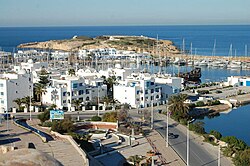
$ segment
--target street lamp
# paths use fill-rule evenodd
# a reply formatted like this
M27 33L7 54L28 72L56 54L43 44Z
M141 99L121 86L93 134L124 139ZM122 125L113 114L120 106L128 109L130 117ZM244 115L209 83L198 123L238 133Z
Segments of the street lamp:
M32 88L30 83L30 96L29 101L30 99L29 103L30 102L29 106L30 108L29 107L30 113L30 121L32 120L31 116L32 118L31 113L31 102L32 92Z
M190 133L189 128L189 124L193 122L193 120L189 121L188 119L187 124L187 166L189 166L189 136L190 138L189 133Z
M98 117L100 113L99 112L99 85L98 87L98 96L97 101L98 101L97 105L98 115Z
M166 147L168 147L169 141L169 135L168 137L169 133L169 127L168 129L169 123L169 116L168 105L168 101L166 101L167 105L166 107L167 111L167 120L166 133Z
M187 164L186 162L187 166L189 166L189 123L190 123L188 120L187 125L188 125L187 128Z
M218 166L220 166L221 161L220 160L221 156L220 155L220 145L219 143L218 150Z
M152 110L151 108L151 130L153 130L153 127L154 123L153 125L154 121L154 119L153 110L154 112L153 107L153 102L152 100L151 106Z
M52 95L52 99L54 100L54 104L56 108L56 95L58 92L56 89L54 91L53 89L51 93Z

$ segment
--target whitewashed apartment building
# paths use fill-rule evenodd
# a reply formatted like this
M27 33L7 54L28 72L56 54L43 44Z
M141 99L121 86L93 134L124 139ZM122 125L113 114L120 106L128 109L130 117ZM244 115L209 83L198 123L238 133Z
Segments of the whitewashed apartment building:
M59 109L62 109L70 111L74 111L75 109L75 105L73 104L73 100L81 100L83 105L84 104L85 104L92 101L97 99L99 95L99 100L107 95L107 86L103 84L103 80L101 79L97 79L88 81L82 77L65 75L61 75L60 79L52 79L51 82L52 82L51 86L46 87L46 91L47 91L42 97L42 102L45 104L56 104Z
M128 76L124 81L119 81L118 84L113 86L113 92L114 98L118 100L122 104L126 103L131 105L131 107L135 108L139 108L150 107L152 104L157 105L164 103L168 98L168 97L172 95L173 91L172 87L166 84L160 84L155 82L155 80L150 74L146 73L140 73L136 74L132 74L129 78Z
M12 74L1 74L0 77L0 112L9 111L11 111L12 108L17 108L17 104L12 101L18 98L22 98L28 96L32 96L33 86L31 82L31 78L30 74L28 74L23 70L21 70L17 73L19 74L10 73Z

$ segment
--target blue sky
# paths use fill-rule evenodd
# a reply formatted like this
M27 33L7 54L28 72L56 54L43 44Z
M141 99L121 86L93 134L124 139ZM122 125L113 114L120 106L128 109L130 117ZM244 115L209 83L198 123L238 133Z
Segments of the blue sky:
M220 24L250 24L250 0L0 0L0 26L68 26L103 25L151 25L187 25L193 24L204 25L211 24L215 25Z

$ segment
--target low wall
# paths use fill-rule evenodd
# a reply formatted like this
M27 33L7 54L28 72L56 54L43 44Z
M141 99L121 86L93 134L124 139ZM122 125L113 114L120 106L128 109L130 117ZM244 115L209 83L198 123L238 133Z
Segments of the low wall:
M36 132L35 132L32 130L28 128L26 128L26 127L19 124L14 120L13 123L17 126L29 131L33 132L33 133L41 138L43 142L47 142L47 138L43 136ZM38 129L38 131L39 131L39 130Z
M94 129L112 129L116 131L117 131L118 127L117 123L115 122L77 122L76 124L78 128L85 129L93 128Z
M93 158L89 156L85 151L81 149L72 137L68 135L63 135L59 133L52 131L51 130L51 134L52 134L58 137L66 139L70 142L77 151L82 157L84 161L84 164L87 166L89 166L90 165L89 158ZM93 165L99 166L97 165L102 165L96 161L95 160L95 164Z

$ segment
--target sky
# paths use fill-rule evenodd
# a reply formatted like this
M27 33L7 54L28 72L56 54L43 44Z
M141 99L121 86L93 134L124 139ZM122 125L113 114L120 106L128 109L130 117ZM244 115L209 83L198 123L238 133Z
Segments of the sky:
M228 24L232 25L237 24L250 24L250 0L0 0L0 26L27 26L94 26L135 25L221 25Z

